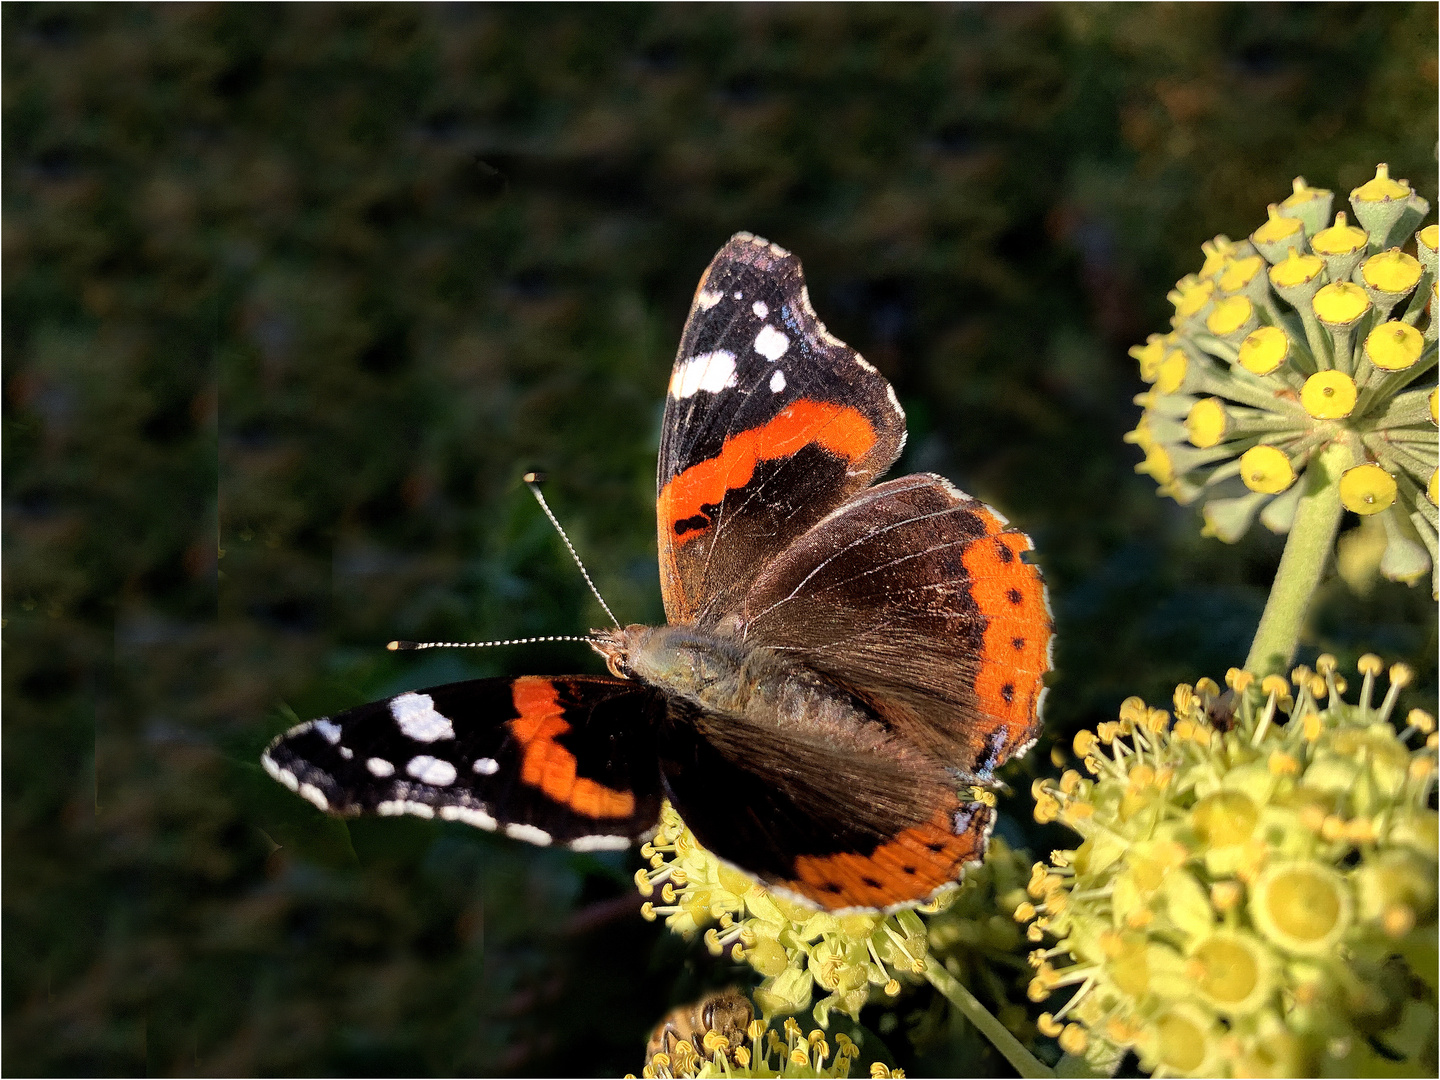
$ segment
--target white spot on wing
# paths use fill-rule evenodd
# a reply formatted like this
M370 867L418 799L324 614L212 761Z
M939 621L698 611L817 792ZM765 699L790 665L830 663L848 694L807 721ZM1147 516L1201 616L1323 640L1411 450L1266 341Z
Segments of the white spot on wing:
M407 762L406 773L423 783L435 786L447 786L455 781L457 773L455 767L450 762L427 755L418 755Z
M397 816L405 814L409 814L427 819L435 816L434 809L427 804L416 801L406 800L395 800L378 803L375 811L381 816Z
M507 824L504 828L505 834L512 838L540 846L547 846L551 844L552 838L550 834L534 826L523 824Z
M786 385L786 379L783 371L777 369L772 375L769 381L769 386L772 392L777 394L784 390Z
M338 725L327 719L322 718L313 722L312 729L317 732L332 746L338 744L341 737L341 729Z
M278 765L267 753L262 756L262 765L270 776L293 792L298 791L299 783L293 772Z
M418 742L429 743L444 739L455 739L455 733L450 720L435 710L433 700L429 695L420 693L407 693L398 696L391 701L390 708L392 715L404 734Z
M672 398L681 399L690 397L702 390L712 393L717 393L726 388L735 386L737 379L734 353L724 350L696 355L678 364L673 372L669 387L669 393Z
M474 808L458 806L445 806L440 809L440 815L443 820L459 821L463 823L490 831L494 831L498 826L498 822L486 812Z
M567 844L571 849L580 852L615 850L622 850L631 846L633 842L628 837L618 836L597 835L577 838Z
M707 311L714 307L723 298L723 294L717 291L709 290L702 290L697 295L696 300L696 304L699 309L703 311Z
M367 760L366 765L367 769L375 776L381 778L385 778L394 774L395 770L394 766L390 761L377 757L372 757Z
M475 761L473 767L474 772L483 775L493 775L499 770L499 764L495 759L487 757L482 757Z
M319 788L309 783L300 783L297 789L298 794L309 801L322 811L329 811L329 806L327 798Z
M741 291L736 291L731 295L733 295L733 299L738 301L743 299L743 295Z
M776 361L788 350L790 342L789 337L767 323L759 332L755 338L754 349L768 360L772 362Z
M353 760L354 753L350 748L342 746L339 749L339 753L343 760Z
M756 300L752 305L752 311L757 318L764 319L768 317L769 311L768 305L763 301Z

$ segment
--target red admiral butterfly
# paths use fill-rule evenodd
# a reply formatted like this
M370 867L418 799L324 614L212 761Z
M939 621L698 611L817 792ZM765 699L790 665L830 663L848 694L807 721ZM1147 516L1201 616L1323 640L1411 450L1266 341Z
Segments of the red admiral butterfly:
M712 853L767 883L829 909L884 908L922 901L982 857L995 816L989 800L960 798L961 786L987 782L996 766L1029 748L1038 734L1053 625L1039 571L1022 557L1032 543L994 511L931 473L870 484L898 458L905 440L904 415L887 380L815 318L797 258L763 239L740 232L721 249L700 281L669 383L658 469L658 548L667 625L594 631L592 643L615 677L492 678L414 691L299 726L276 740L262 758L270 774L327 812L409 814L460 821L530 842L590 850L624 847L654 832L663 796Z

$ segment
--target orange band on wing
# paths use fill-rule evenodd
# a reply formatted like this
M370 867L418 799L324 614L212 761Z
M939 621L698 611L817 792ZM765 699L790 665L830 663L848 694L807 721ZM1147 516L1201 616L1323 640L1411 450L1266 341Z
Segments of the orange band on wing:
M951 828L954 805L937 812L928 822L905 830L868 854L842 853L826 856L802 856L796 859L795 879L782 884L827 908L868 907L881 908L924 899L941 886L958 878L965 863L982 858L987 830L983 827L971 828L957 836Z
M672 531L674 543L684 544L710 527L712 513L703 508L721 505L727 491L744 487L752 478L759 462L789 457L811 443L852 463L866 456L877 440L874 426L856 409L801 398L789 405L765 425L727 437L718 456L700 462L675 475L663 488L658 500L658 516L664 527Z
M559 703L556 685L551 680L537 677L522 677L514 681L512 692L514 705L520 717L507 723L523 750L521 780L578 813L594 818L622 818L633 814L636 802L632 793L616 791L590 779L577 776L577 758L555 740L572 728L563 718L563 706Z
M1007 744L1027 734L1034 722L1044 673L1048 668L1048 646L1052 628L1039 571L1020 556L1031 547L1028 538L1018 532L1001 532L1000 522L987 512L979 511L990 535L972 542L962 556L971 579L971 595L986 623L982 654L973 689L984 713L1006 725L1014 739L1006 739Z

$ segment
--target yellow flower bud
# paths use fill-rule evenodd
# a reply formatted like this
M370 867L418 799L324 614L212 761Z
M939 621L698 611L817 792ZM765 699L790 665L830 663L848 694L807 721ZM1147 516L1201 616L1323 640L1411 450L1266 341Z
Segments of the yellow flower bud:
M1273 204L1267 209L1268 220L1256 230L1252 237L1257 244L1273 244L1284 240L1302 229L1302 224L1298 219L1280 215L1280 207Z
M1371 306L1369 298L1361 287L1349 282L1341 281L1326 285L1317 292L1312 302L1312 307L1316 315L1324 324L1335 326L1344 326L1355 322L1365 314Z
M1381 163L1377 165L1375 177L1351 192L1351 199L1357 202L1377 202L1408 198L1412 190L1406 183L1389 178L1388 164Z
M1188 359L1183 351L1177 349L1169 351L1158 367L1154 385L1157 393L1170 394L1180 389L1184 382L1188 368Z
M1241 479L1250 490L1270 494L1277 494L1289 488L1296 478L1296 474L1287 456L1277 448L1266 445L1259 445L1248 450L1240 457Z
M1267 375L1279 368L1287 358L1290 345L1288 336L1279 327L1265 326L1252 331L1242 343L1239 349L1238 363L1246 370L1257 375Z
M1331 196L1332 192L1327 189L1314 188L1307 185L1303 177L1295 177L1292 184L1292 194L1286 197L1280 205L1283 210L1301 211L1317 200L1323 200Z
M1191 317L1200 311L1211 298L1215 288L1212 282L1191 276L1177 282L1177 288L1169 293L1167 297L1175 307L1177 315L1183 319Z
M1257 254L1231 261L1219 279L1218 286L1222 292L1235 292L1243 288L1251 282L1265 265L1263 258Z
M1281 289L1301 286L1314 282L1324 270L1324 261L1313 255L1302 255L1292 248L1286 259L1272 267L1269 273L1272 284Z
M1148 383L1154 383L1159 367L1166 351L1166 339L1159 334L1151 334L1144 346L1133 346L1128 354L1139 362L1141 378Z
M1358 514L1365 515L1377 514L1389 508L1395 501L1398 489L1395 479L1378 464L1367 463L1347 469L1341 476L1339 486L1341 501L1346 508Z
M1388 371L1406 370L1418 361L1423 349L1423 335L1412 326L1399 321L1390 321L1377 325L1365 338L1366 355L1377 368Z
M1369 257L1361 266L1361 275L1365 283L1380 292L1402 295L1409 293L1418 282L1421 275L1421 267L1418 260L1396 248Z
M1301 392L1301 402L1309 414L1317 419L1340 419L1350 415L1358 399L1358 391L1354 382L1348 375L1333 369L1312 374L1306 381Z
M1353 253L1365 247L1368 241L1368 236L1364 230L1348 224L1346 214L1342 211L1336 214L1336 220L1334 225L1315 234L1311 241L1312 251L1321 256L1341 256Z
M1190 442L1198 448L1208 448L1219 444L1224 438L1229 426L1229 421L1223 400L1212 397L1197 401L1186 416L1185 424Z

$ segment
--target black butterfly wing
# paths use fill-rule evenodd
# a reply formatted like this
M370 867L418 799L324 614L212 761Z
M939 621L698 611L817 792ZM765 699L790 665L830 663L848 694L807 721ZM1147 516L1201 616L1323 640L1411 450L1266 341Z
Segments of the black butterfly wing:
M623 847L653 831L659 816L660 785L654 733L665 707L658 693L633 682L608 677L498 678L460 682L407 693L298 726L275 740L261 759L269 774L322 809L341 816L406 814L455 820L540 845L563 844L582 850Z
M995 512L935 475L917 474L875 485L808 531L762 570L744 601L741 629L747 645L769 647L848 689L914 745L965 774L984 777L1000 763L1028 747L1039 734L1044 675L1050 668L1051 617L1039 569L1022 558L1032 543Z
M657 527L662 590L669 622L709 624L735 609L760 567L851 494L865 487L898 457L905 439L904 416L887 381L853 350L831 335L813 313L798 258L763 239L739 232L719 251L701 279L681 340L668 389L658 465Z
M923 901L982 858L994 818L990 805L959 798L952 775L899 743L877 754L845 753L828 744L729 716L711 716L674 700L660 734L661 767L668 798L701 844L719 858L806 902L832 910L896 908Z

